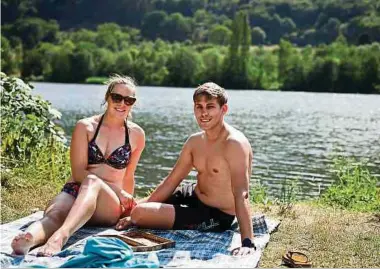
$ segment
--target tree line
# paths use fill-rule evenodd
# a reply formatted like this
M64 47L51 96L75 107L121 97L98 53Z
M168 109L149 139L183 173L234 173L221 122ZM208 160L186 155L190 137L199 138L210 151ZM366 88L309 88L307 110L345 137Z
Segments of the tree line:
M191 87L210 80L220 84L227 88L310 91L346 92L351 93L380 93L380 44L375 42L359 46L351 45L342 33L330 44L300 47L283 38L277 46L252 46L252 32L249 13L240 10L234 17L229 30L231 34L226 41L226 45L218 45L211 43L202 43L196 44L188 40L183 42L171 42L158 38L152 41L145 40L138 29L111 23L99 24L95 30L83 29L60 31L60 26L56 23L38 18L29 18L28 26L22 27L18 24L14 24L6 31L22 31L28 38L22 39L15 35L1 35L3 52L1 56L3 72L34 80L58 82L83 82L91 76L105 77L114 72L131 75L142 85L172 86ZM223 34L217 38L226 38Z
M187 40L197 44L210 42L214 44L223 45L227 44L235 14L240 11L248 13L252 41L258 45L267 45L278 44L281 38L299 46L326 44L332 43L339 35L343 35L349 44L366 44L376 41L380 41L380 2L376 0L308 0L295 1L283 0L136 0L110 0L106 1L98 0L67 1L63 0L1 0L3 31L7 32L7 25L18 25L22 28L26 28L29 18L40 18L46 21L56 22L63 30L78 29L82 28L94 30L100 24L110 22L139 29L143 39L154 41L158 38L168 41L176 41L181 42ZM19 28L19 35L23 40L25 32Z

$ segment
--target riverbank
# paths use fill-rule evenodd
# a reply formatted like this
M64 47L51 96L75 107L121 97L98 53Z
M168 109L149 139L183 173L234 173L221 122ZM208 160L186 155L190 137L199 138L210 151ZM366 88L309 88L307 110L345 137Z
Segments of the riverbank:
M313 268L369 268L380 267L380 213L373 213L353 212L324 206L316 202L300 202L284 211L281 206L268 206L258 205L254 207L254 212L261 212L267 215L281 220L281 224L276 232L272 234L270 242L264 252L260 263L260 267L267 268L281 267L281 257L286 250L296 250L304 252L312 261Z

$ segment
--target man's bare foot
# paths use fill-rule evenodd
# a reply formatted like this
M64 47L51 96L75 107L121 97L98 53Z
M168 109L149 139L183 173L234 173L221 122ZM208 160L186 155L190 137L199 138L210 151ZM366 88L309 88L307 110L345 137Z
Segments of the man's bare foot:
M33 240L33 236L31 233L27 232L26 233L22 233L16 236L13 240L11 244L11 246L13 250L13 254L20 255L24 255L28 253L30 249L34 244Z
M63 247L63 246L67 241L69 237L67 233L62 232L58 230L54 233L44 245L38 250L37 255L37 256L41 256L48 257L53 255L61 251Z

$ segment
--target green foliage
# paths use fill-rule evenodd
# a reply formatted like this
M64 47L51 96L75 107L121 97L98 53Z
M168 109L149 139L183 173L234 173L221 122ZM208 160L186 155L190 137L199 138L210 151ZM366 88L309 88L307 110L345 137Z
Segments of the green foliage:
M261 45L265 43L267 36L264 30L259 27L253 27L251 31L251 39L253 44L256 45Z
M173 85L185 87L194 86L199 82L198 77L200 72L203 68L202 64L202 60L199 55L194 49L186 47L181 47L175 50L171 58L169 58L167 66L169 74L166 79L168 85Z
M59 29L58 23L54 20L46 21L40 18L31 17L27 18L21 19L16 20L12 26L8 28L7 33L8 36L16 36L22 38L24 47L28 48L32 48L36 46L40 42L53 42L56 40Z
M232 27L232 35L230 40L229 51L224 63L224 73L222 77L223 84L227 87L240 88L244 89L249 88L250 84L248 70L248 64L250 55L249 53L251 42L251 30L250 30L248 14L244 12L238 12L233 22Z
M161 11L156 11L150 12L146 14L145 15L142 21L142 23L141 32L143 36L149 39L154 40L160 37L162 37L162 35L164 28L165 21L167 20L167 13L163 11L159 10Z
M250 194L251 200L252 203L267 204L269 200L269 198L267 192L267 188L259 182L258 181L255 185L254 183L250 190Z
M27 160L40 149L56 141L63 142L65 139L62 129L58 127L54 124L54 120L59 119L61 115L58 111L51 107L48 102L37 96L31 95L32 87L18 78L3 76L1 79L1 100L2 104L1 115L1 138L2 136L1 149L2 155L7 158L13 160Z
M335 183L324 192L321 197L321 201L326 204L356 211L367 211L380 212L380 188L376 186L377 182L376 177L371 175L368 169L365 165L365 163L358 163L351 159L336 158L334 164Z
M2 35L1 36L1 70L2 72L14 75L18 75L21 73L22 57L23 48L21 42L15 40L13 45L7 38Z
M226 27L227 26L219 25L215 25L210 29L208 37L208 41L213 44L223 45L227 45L231 37L231 30Z
M90 84L103 84L109 79L106 77L88 77L85 81L85 83Z
M13 24L4 24L2 35L2 71L36 81L71 82L85 82L88 77L105 77L116 72L132 75L141 85L180 86L188 87L210 80L232 89L253 89L342 92L355 93L380 93L380 51L378 43L373 43L380 35L380 26L377 13L373 11L372 1L354 4L350 1L304 1L264 0L251 5L244 1L223 1L217 2L178 0L174 1L158 0L139 3L129 2L128 10L133 11L132 18L118 17L116 11L125 5L124 1L110 6L115 13L113 22L106 23L102 20L90 30L80 27L60 32L56 22L34 17L20 18ZM133 26L140 29L115 23L119 20L134 22ZM79 6L86 6L89 13L93 11L85 0ZM308 44L320 45L316 47L300 47ZM251 39L254 45L267 45L259 48L251 46ZM98 7L108 8L106 4L98 3ZM14 9L22 9L21 5L14 5ZM65 9L60 3L55 3L57 7ZM279 42L279 46L266 46ZM36 13L41 7L38 3ZM46 5L52 4L40 1Z
M328 44L334 41L339 34L343 34L350 44L363 44L369 44L374 41L380 41L380 19L378 5L378 0L353 1L341 0L324 0L318 1L306 0L298 1L276 0L248 1L166 0L118 1L109 4L99 1L84 0L74 2L69 5L64 1L53 1L41 0L39 1L4 1L3 5L2 20L4 27L4 35L8 38L12 35L19 35L29 48L38 41L47 41L44 37L51 38L57 34L56 26L49 29L43 21L52 19L57 20L62 29L72 31L85 27L89 29L94 29L105 22L115 23L121 26L135 27L141 29L142 36L150 40L161 38L170 41L183 41L190 38L193 42L208 42L214 25L230 27L231 21L238 11L243 11L250 15L250 27L260 27L267 35L266 44L278 44L281 39L292 39L292 43L299 45L310 45ZM125 44L133 40L132 31L126 31L121 27L116 31L110 28L95 37L88 33L81 32L87 41L92 40L112 51L126 49ZM69 19L61 14L69 14ZM35 20L38 16L42 21ZM46 35L47 31L53 35ZM86 22L82 22L85 16Z

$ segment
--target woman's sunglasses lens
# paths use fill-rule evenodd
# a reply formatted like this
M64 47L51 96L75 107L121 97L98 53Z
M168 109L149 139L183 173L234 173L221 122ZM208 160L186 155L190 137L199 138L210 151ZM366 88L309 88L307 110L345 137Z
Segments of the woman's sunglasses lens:
M125 104L130 106L134 104L136 100L136 98L126 97L124 97L124 100Z
M117 94L111 94L111 98L113 102L118 103L120 103L122 101L123 97L121 95Z

